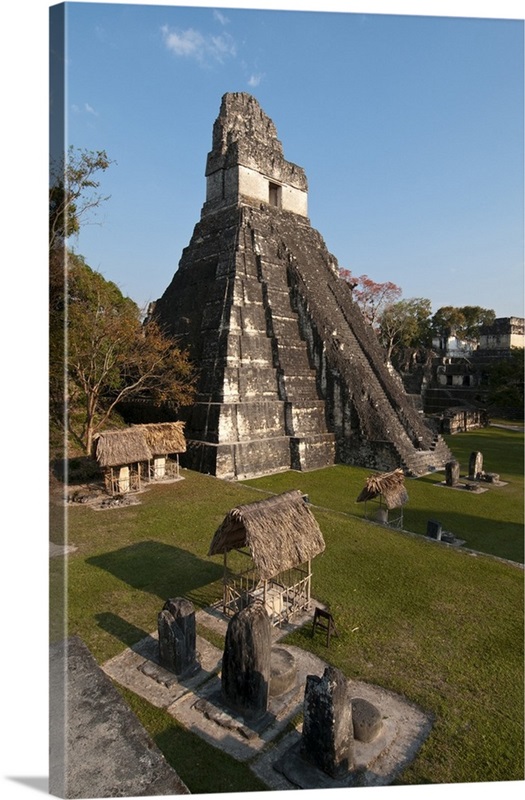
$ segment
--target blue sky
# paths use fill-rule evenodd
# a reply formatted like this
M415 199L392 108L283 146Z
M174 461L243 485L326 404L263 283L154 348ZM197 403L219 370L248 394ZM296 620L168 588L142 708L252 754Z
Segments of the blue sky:
M495 309L497 316L523 315L523 20L316 11L322 4L299 4L299 10L125 4L67 3L67 141L78 148L104 149L116 163L102 176L101 191L111 197L71 243L89 262L142 306L160 296L169 283L200 214L205 197L205 163L222 95L229 91L251 91L274 122L287 159L304 167L309 181L309 216L342 266L380 281L391 280L402 288L404 297L430 297L434 312L441 305L479 305Z

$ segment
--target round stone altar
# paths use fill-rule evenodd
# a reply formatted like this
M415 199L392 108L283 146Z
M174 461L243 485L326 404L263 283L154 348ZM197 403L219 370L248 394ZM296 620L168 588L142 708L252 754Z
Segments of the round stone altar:
M295 684L297 676L297 665L294 656L287 650L281 647L272 647L271 652L271 663L270 686L269 692L271 697L276 697L281 695L293 688Z

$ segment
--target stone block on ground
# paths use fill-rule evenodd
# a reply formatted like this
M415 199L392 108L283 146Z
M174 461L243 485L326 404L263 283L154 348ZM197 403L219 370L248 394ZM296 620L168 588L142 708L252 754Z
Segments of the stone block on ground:
M352 711L347 680L341 671L333 667L326 667L322 677L308 675L306 682L304 704L304 716L301 751L305 758L324 772L334 778L349 771L353 765L353 742Z
M382 728L382 718L380 710L370 702L362 698L353 698L351 702L352 708L352 718L354 738L362 742L369 743L377 737Z
M200 669L200 664L197 659L196 644L196 632L195 611L192 603L184 598L169 598L158 616L159 656L160 665L179 676L189 675Z
M271 622L262 603L253 603L239 612L230 620L226 633L222 667L222 695L225 702L234 710L249 718L257 717L266 713L268 706L271 671Z

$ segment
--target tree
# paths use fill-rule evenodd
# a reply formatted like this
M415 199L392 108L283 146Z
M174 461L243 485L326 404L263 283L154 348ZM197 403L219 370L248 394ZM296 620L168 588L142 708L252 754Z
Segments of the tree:
M495 320L495 311L477 306L465 306L461 307L445 306L438 309L432 317L432 328L434 335L440 339L440 348L446 350L448 338L452 336L472 341L479 341L481 325L490 324Z
M65 290L67 279L67 252L66 241L69 236L79 233L81 221L89 211L95 209L104 201L109 199L96 192L100 184L95 178L96 173L100 171L104 172L112 163L104 150L96 151L80 150L70 146L65 157L52 162L50 171L49 206L49 291L51 348L65 348L65 331L63 325L63 309L66 303Z
M460 309L463 314L465 321L461 333L462 338L479 342L481 327L485 325L491 325L494 321L496 317L494 310L490 309L486 309L479 306L464 306Z
M509 357L500 359L488 368L489 400L491 405L502 408L514 408L522 414L524 403L524 349L515 347L510 350Z
M430 328L429 321L431 314L431 301L424 298L414 298L405 300L401 300L386 307L380 317L379 322L379 338L387 353L387 362L391 361L394 351L411 348L415 351L430 344Z
M159 402L170 401L178 407L190 404L194 398L195 372L186 353L151 320L142 325L140 309L132 300L123 296L117 286L89 267L81 256L68 252L66 239L79 231L81 222L88 212L96 208L107 198L98 193L97 172L106 170L111 163L104 151L75 150L71 147L64 162L53 165L49 199L50 335L49 342L50 364L50 413L54 419L61 422L83 445L87 453L91 453L94 434L106 424L119 402L134 397L147 397Z
M375 282L366 275L354 277L349 269L341 268L340 273L341 277L350 284L352 291L352 297L360 309L366 321L373 327L377 329L380 316L386 308L395 302L401 297L402 291L400 287L389 281L381 283Z
M109 199L96 192L101 183L94 176L100 171L104 172L112 163L104 150L96 151L81 150L70 146L65 157L52 163L50 173L51 182L49 194L49 250L62 246L68 237L79 232L82 218L90 211L98 207L102 201Z
M460 309L452 306L445 306L439 308L432 317L431 324L433 333L439 340L440 349L446 350L448 338L454 335L464 326L465 319Z
M147 397L159 402L170 401L179 407L190 404L194 399L195 372L186 352L181 350L173 340L163 334L156 322L152 321L142 324L140 309L132 300L123 296L117 286L86 265L83 259L70 254L68 260L67 317L67 346L65 356L69 407L79 411L79 427L70 415L68 425L90 454L95 433L104 427L118 403L128 398ZM51 364L53 373L62 368L59 362Z

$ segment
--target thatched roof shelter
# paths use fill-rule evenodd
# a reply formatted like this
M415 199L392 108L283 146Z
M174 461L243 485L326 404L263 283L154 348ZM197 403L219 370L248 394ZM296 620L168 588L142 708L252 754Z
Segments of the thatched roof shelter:
M152 454L142 430L138 428L127 428L102 432L97 437L95 443L95 457L100 466L107 467L126 465L150 460Z
M261 579L268 580L284 571L305 563L324 551L325 545L321 530L298 489L238 507L231 510L215 533L209 551L210 556L245 547L249 548L253 562Z
M404 483L404 474L402 469L399 468L391 472L374 474L368 477L366 481L365 486L359 495L356 502L365 502L380 497L388 510L401 507L408 501L408 495Z
M186 440L184 434L184 429L185 423L182 421L174 422L152 423L131 426L133 430L141 429L153 456L174 453L182 453L186 452Z

